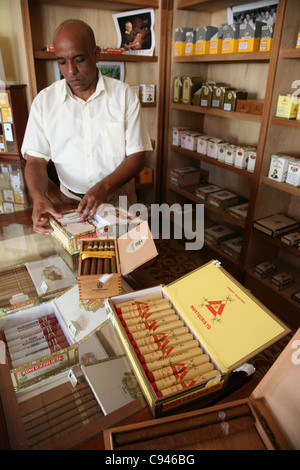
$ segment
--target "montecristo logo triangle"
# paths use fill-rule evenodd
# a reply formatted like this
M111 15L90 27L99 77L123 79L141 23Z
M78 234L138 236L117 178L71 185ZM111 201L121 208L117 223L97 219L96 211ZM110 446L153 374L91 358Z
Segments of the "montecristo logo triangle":
M206 306L212 314L216 317L216 315L221 315L224 309L225 305L226 304L222 302L224 301L208 301L208 303Z

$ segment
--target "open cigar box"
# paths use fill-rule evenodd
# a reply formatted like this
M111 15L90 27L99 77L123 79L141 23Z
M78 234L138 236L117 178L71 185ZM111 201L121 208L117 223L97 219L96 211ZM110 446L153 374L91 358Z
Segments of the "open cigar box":
M87 240L82 240L78 266L78 281L79 295L81 299L102 299L120 294L121 292L121 277L131 272L154 257L158 254L147 221L143 222L118 238L111 238Z
M145 407L145 402L121 343L110 321L106 320L87 337L76 344L77 361L71 365L66 360L64 367L48 370L51 362L59 361L67 354L66 350L60 352L60 356L55 355L28 365L27 372L33 375L42 367L47 368L47 372L24 386L16 389L7 362L7 350L4 342L0 340L0 404L3 412L0 416L0 449L28 449L32 450L61 449L69 449L83 442L106 428L139 411ZM91 309L88 315L101 317L99 311Z
M78 282L70 268L60 256L54 255L43 259L26 263L3 269L0 272L0 289L1 293L0 308L0 317L11 313L22 308L26 308L36 305L53 298Z
M104 431L104 441L106 450L245 450L300 450L300 434L299 415L300 411L299 392L300 381L299 366L299 356L300 330L298 330L287 346L252 393L249 398L216 405L211 407L136 424L116 427Z
M126 351L146 400L154 417L160 417L184 405L224 391L231 373L261 351L287 334L289 329L241 285L223 269L218 261L212 261L165 287L160 286L106 299L108 315L112 320ZM154 295L160 297L149 304Z

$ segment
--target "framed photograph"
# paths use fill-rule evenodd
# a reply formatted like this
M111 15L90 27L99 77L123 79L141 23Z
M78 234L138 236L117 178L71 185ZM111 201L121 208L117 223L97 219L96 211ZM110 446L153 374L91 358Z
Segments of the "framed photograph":
M256 21L264 22L270 26L274 26L276 18L277 8L278 4L278 0L262 0L256 2L240 5L227 9L227 20L228 24L239 23L237 24L246 23L251 23L255 24Z
M153 56L155 44L155 40L153 27L154 23L154 9L143 9L115 14L114 13L113 18L118 37L118 43L117 47L123 48L126 54Z
M105 61L101 61L97 63L97 66L100 70L102 74L103 75L111 77L119 80L124 81L125 77L125 73L124 62L115 62Z

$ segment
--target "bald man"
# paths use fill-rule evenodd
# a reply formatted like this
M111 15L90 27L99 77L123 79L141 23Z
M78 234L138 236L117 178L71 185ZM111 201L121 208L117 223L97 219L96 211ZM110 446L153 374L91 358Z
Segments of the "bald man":
M26 183L33 201L32 219L34 232L48 234L51 230L47 225L47 215L50 214L57 218L61 217L46 197L48 182L47 165L50 160L54 163L60 183L60 188L63 193L78 202L77 211L82 215L82 219L93 216L101 203L107 202L117 205L119 196L125 194L128 198L128 205L137 202L132 179L144 167L146 152L152 150L151 142L142 117L140 104L136 95L129 85L101 74L96 65L100 58L100 49L96 44L93 31L87 24L79 20L66 20L54 32L53 42L58 66L64 78L54 83L40 92L33 101L22 146L22 155L26 159L25 174Z

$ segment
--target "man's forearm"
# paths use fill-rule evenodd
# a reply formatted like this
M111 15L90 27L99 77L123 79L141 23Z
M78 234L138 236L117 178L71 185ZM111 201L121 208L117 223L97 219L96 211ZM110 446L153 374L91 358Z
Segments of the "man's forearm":
M44 196L46 192L48 187L48 183L47 164L45 160L39 158L28 156L25 167L25 176L26 184L30 194L33 199L40 196Z

